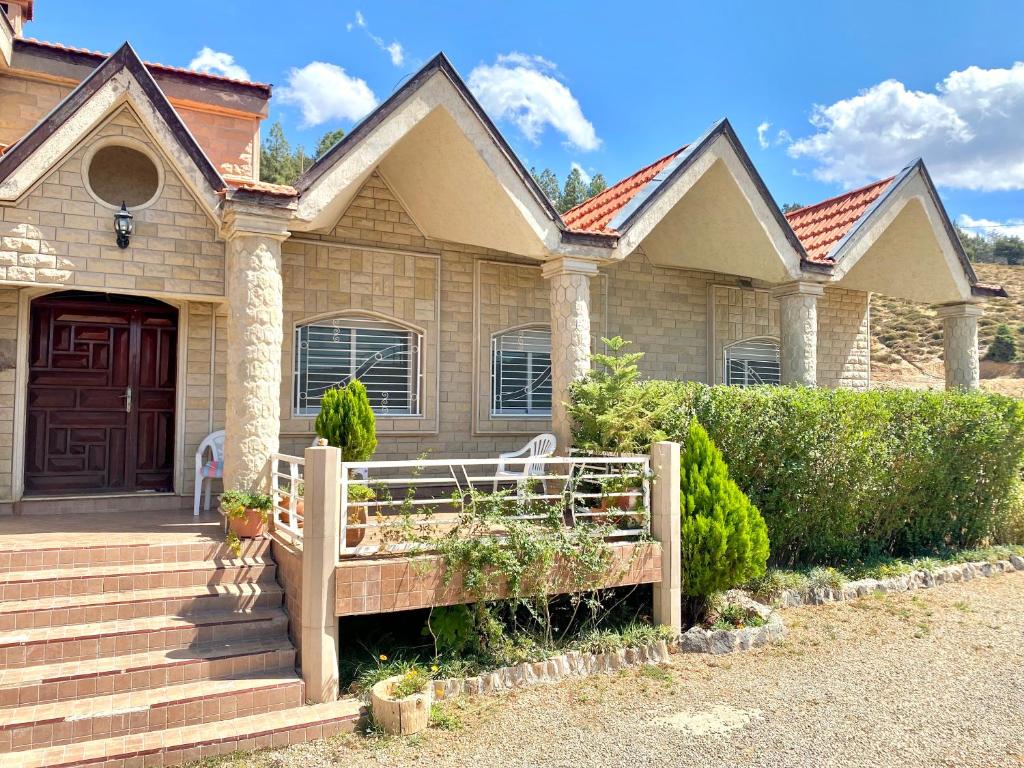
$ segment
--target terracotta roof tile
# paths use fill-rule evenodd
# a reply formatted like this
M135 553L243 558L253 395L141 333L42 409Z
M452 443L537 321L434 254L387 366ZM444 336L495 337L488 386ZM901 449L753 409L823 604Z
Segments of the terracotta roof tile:
M294 187L287 185L282 185L242 178L237 177L225 176L225 180L231 188L257 192L274 196L287 197L293 197L297 195L297 191Z
M686 148L686 145L636 172L630 176L618 182L597 195L562 214L562 219L569 230L579 232L613 235L617 233L608 226L616 215L637 196L645 186L649 183Z
M869 208L888 188L894 177L889 177L824 201L786 213L786 218L807 252L810 260L821 263L830 263L829 255L834 247L850 230Z
M236 79L174 66L150 62L145 62L145 66L152 72L161 72L185 75L191 77L238 85L263 91L269 97L272 87L268 84ZM107 58L111 54L30 38L18 38L18 43L51 50L78 54L94 58L99 61Z

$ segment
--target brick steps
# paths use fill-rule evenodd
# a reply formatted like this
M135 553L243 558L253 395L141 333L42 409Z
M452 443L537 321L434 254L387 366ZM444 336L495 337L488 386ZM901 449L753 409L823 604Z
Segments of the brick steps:
M75 768L88 765L94 768L132 768L153 765L172 765L229 753L237 750L286 745L326 737L353 730L360 715L360 706L356 701L346 700L325 704L299 707L278 712L110 738L89 740L73 744L12 752L0 755L0 768Z
M203 680L153 689L146 689L0 710L0 752L44 747L218 721L302 706L304 685L293 671L276 671L237 678Z
M13 601L0 603L0 633L42 628L167 616L181 617L218 611L222 613L244 612L280 607L284 595L277 584L244 583L149 589Z
M143 565L153 563L179 563L209 560L225 560L237 557L248 558L262 558L269 553L269 539L248 539L241 542L242 550L237 556L226 544L216 541L177 543L166 543L88 546L44 549L3 549L0 542L0 573L15 571L29 571L65 568L93 567L108 565ZM112 533L111 538L116 540L116 533Z
M0 633L0 666L12 667L56 661L64 661L145 650L187 648L191 646L242 639L255 636L287 632L287 616L279 609L255 611L247 613L214 613L189 616L161 616L52 627L37 628Z
M83 595L144 589L154 589L218 584L275 583L276 565L271 561L257 557L202 561L68 567L64 568L0 572L0 600L7 601Z
M295 649L284 636L271 635L246 641L222 643L179 649L150 651L121 655L0 670L0 707L14 707L165 686L206 679L251 674L258 675L267 670L292 670L295 664Z

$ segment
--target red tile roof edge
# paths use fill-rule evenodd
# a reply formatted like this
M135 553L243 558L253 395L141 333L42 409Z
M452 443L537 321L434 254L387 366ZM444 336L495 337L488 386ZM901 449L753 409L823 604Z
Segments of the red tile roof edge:
M179 75L234 85L261 91L269 98L272 88L270 84L237 79L205 72L153 62L144 62L146 67L153 71ZM112 54L26 37L19 37L16 41L32 46L60 52L64 52L82 55L101 60L108 58Z
M282 185L261 181L244 178L228 176L224 176L224 179L230 188L261 193L277 197L293 197L297 196L298 192L295 188L289 185Z
M892 176L870 182L854 189L846 191L826 199L784 213L783 215L788 219L792 216L803 214L812 209L816 209L831 203L837 202L865 191L879 184L891 182L896 178L896 174Z
M563 213L561 218L569 231L593 234L615 236L617 232L607 227L611 220L624 208L673 160L689 146L684 145L627 176L596 195Z

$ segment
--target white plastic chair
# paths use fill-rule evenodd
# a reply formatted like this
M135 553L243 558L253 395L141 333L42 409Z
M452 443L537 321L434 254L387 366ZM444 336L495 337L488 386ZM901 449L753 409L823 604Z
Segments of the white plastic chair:
M511 468L507 468L504 462L499 462L495 474L493 491L497 492L499 482L510 481L516 481L520 492L529 477L543 475L545 466L541 463L532 463L516 464ZM556 447L556 436L547 432L533 438L522 448L515 451L499 454L499 459L526 458L541 458L548 457L554 454Z
M211 433L203 440L198 449L195 456L196 473L195 477L194 516L199 516L200 498L204 481L206 481L205 502L204 510L209 511L211 502L211 492L212 480L223 478L223 468L225 433L223 429ZM211 455L210 460L206 460L207 450Z

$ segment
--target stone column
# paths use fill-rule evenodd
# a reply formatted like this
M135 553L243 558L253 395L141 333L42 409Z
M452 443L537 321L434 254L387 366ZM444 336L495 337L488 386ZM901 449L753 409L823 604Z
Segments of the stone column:
M550 306L552 345L552 427L558 441L558 454L568 454L571 442L571 425L566 405L569 399L569 387L572 382L586 375L590 368L591 343L589 278L597 274L597 267L593 262L567 257L555 257L543 265L543 276L550 282Z
M817 386L817 299L825 292L821 284L805 282L794 282L775 287L770 294L780 303L781 367L781 383L809 386Z
M283 290L281 272L281 243L288 237L287 213L242 205L229 201L226 205L224 232L227 240L225 279L228 304L224 481L224 489L253 489L264 483L268 459L279 447L283 325Z
M983 315L982 307L974 304L960 303L940 306L937 313L943 322L945 380L947 390L957 389L968 391L979 389L980 384L980 370L978 340L978 318Z

